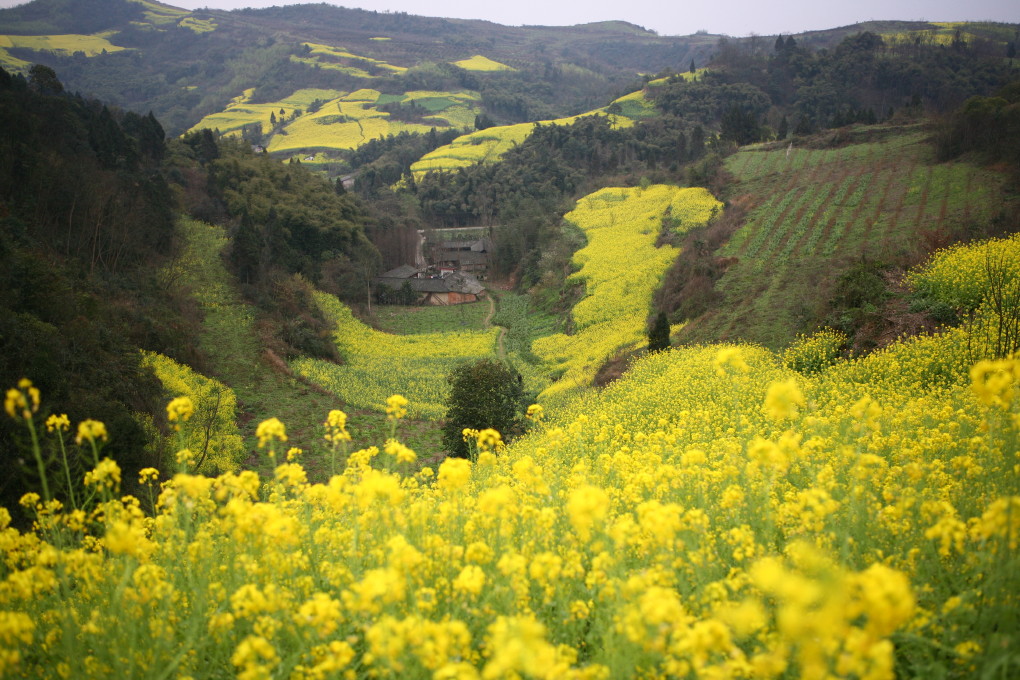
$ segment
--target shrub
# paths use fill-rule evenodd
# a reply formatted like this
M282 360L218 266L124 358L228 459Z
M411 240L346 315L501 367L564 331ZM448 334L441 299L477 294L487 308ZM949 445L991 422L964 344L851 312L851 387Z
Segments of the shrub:
M523 381L519 374L502 362L490 359L483 359L478 361L462 364L455 369L448 378L451 388L448 400L448 410L443 430L443 443L451 456L466 458L470 452L469 445L464 441L463 430L468 429L480 430L488 428L496 429L507 441L519 432L524 399Z

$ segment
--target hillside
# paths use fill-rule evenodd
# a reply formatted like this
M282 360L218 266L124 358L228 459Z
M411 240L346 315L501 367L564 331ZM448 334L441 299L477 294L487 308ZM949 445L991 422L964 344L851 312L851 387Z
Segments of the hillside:
M714 43L713 35L666 39L617 21L576 27L506 27L495 24L378 13L325 5L301 5L259 10L186 12L165 5L124 0L105 0L99 8L83 1L35 0L27 5L0 12L0 55L6 68L25 71L30 63L43 63L57 69L68 88L130 109L155 112L173 135L185 131L253 88L259 103L284 100L299 89L318 88L349 92L372 87L393 95L419 90L446 90L447 83L480 93L491 116L510 117L511 122L572 114L602 105L612 91L642 72L656 72L674 63L706 62ZM492 62L507 65L506 70L491 70ZM59 42L46 39L47 34L63 36Z
M968 329L896 343L880 353L801 374L784 357L748 344L693 347L646 356L618 384L565 407L508 449L490 432L477 435L474 460L452 458L414 472L415 453L396 441L356 452L327 484L308 483L303 465L283 456L288 430L276 419L259 426L260 447L274 470L265 490L251 471L209 478L180 471L157 489L158 470L143 471L147 518L135 498L119 498L119 468L106 461L89 477L104 504L93 551L78 549L72 537L81 521L29 494L22 502L40 518L40 529L21 534L4 515L0 535L9 547L6 582L34 584L9 590L7 624L16 627L4 668L34 676L88 654L84 676L153 675L168 668L197 677L218 677L222 668L266 676L349 671L352 676L589 678L668 674L675 677L817 675L967 678L1010 666L1017 625L1017 488L1015 461L1019 372L1015 359L976 362L975 341L1002 329L981 264L990 253L1007 263L1018 262L1015 238L945 252L915 274L914 281L945 300L969 297L980 320ZM31 385L8 391L8 403L30 412ZM341 413L326 430L336 444L347 436ZM35 649L36 637L60 636L64 644ZM389 408L396 425L403 414L395 404ZM970 273L963 288L952 273ZM88 428L82 441L100 440Z
M794 142L746 147L726 159L723 170L733 177L726 195L740 200L747 213L745 222L717 252L722 261L712 310L685 328L680 338L692 342L740 338L778 349L790 343L796 333L825 324L850 332L864 321L840 316L866 314L863 307L882 303L879 299L859 300L848 309L833 309L833 299L839 295L840 278L852 270L866 273L905 268L924 256L929 245L988 226L1001 210L1002 174L968 162L938 163L927 131L919 126L864 126Z

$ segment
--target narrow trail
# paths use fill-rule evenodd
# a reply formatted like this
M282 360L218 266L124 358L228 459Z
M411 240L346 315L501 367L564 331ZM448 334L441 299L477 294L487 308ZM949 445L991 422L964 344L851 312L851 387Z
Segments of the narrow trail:
M487 289L490 308L489 312L483 322L483 327L487 329L492 327L491 321L496 311L496 306L495 297L490 289ZM506 355L504 342L504 338L507 331L506 327L499 327L499 332L497 340L497 356L501 359L505 359Z

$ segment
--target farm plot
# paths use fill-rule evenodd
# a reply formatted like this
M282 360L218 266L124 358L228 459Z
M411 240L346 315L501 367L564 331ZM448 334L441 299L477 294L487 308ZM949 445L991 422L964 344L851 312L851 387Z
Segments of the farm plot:
M269 132L272 128L272 118L281 121L303 113L317 101L333 100L343 95L341 91L326 89L309 88L297 90L287 98L277 101L265 103L255 103L251 101L255 94L255 88L246 90L232 101L224 111L208 115L192 128L192 131L204 128L218 130L222 134L238 133L243 126L255 123L261 124L264 131Z
M455 366L463 362L493 356L498 332L494 329L483 331L428 333L400 336L376 331L355 318L351 310L333 296L320 292L315 299L326 317L337 325L334 338L345 364L339 365L320 360L301 358L290 363L294 371L337 395L351 408L383 411L389 396L399 393L409 399L408 411L411 416L426 419L439 419L446 413L445 404L449 386L445 380Z
M283 100L265 103L254 103L255 89L249 89L233 100L226 110L207 116L192 129L208 128L218 130L223 134L239 134L246 125L259 124L264 135L269 138L268 150L272 153L318 152L356 148L367 141L403 131L425 133L434 127L470 128L478 111L479 95L471 91L444 92L430 91L412 91L398 95L383 95L375 89L363 89L347 93L335 90L307 88L299 90ZM410 123L391 119L390 113L377 109L381 105L394 103L412 104L428 112L419 123Z
M469 71L484 72L489 72L512 71L516 70L509 66L488 58L482 55L475 55L470 58L452 62L456 66Z
M405 72L408 68L389 64L383 61L368 57L356 55L342 47L306 42L301 45L307 51L300 55L290 55L291 61L319 68L334 70L361 78L368 78Z
M725 298L713 313L685 330L687 339L742 338L777 348L787 344L811 317L827 287L846 266L862 257L880 260L910 251L922 233L953 228L972 220L989 220L994 201L989 200L1001 181L995 174L965 163L935 164L923 133L909 129L879 139L828 149L750 147L727 159L726 168L739 180L735 193L757 197L757 206L719 254L734 262L716 286Z
M116 52L128 49L114 44L107 39L114 34L108 33L98 33L91 35L72 34L60 35L37 35L33 36L13 35L0 35L0 50L14 49L18 48L44 52L50 52L66 56L79 52L88 57L93 57L106 52ZM7 56L13 61L16 58Z

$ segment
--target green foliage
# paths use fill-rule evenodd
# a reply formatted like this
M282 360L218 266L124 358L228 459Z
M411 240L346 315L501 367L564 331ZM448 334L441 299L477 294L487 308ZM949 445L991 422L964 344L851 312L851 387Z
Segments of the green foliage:
M937 137L937 150L941 160L947 160L968 152L976 152L989 161L1003 161L1010 164L1016 175L1015 179L1020 179L1017 169L1020 165L1020 80L1015 80L990 97L975 96L967 100L963 106L952 114L942 127Z
M882 304L892 295L884 275L888 265L880 262L863 260L854 264L838 278L829 302L830 312L827 324L853 338L866 325L873 322L878 318Z
M393 305L382 307L375 307L373 321L376 326L387 333L402 334L439 333L456 329L480 331L486 328L484 323L490 309L487 301L473 303L452 305L423 305L405 306Z
M450 455L463 458L468 457L470 449L462 434L464 429L496 429L507 442L520 432L522 421L524 392L521 375L502 362L492 359L484 359L460 365L448 377L451 388L447 404L446 422L443 427L443 443Z
M246 145L234 140L213 138L207 129L186 135L183 142L200 165L194 171L206 175L205 187L209 190L199 195L204 202L211 198L213 203L192 204L192 215L210 221L222 221L223 214L234 219L234 247L228 255L240 279L263 294L270 289L276 277L300 274L321 287L338 292L343 291L352 262L363 263L374 273L380 255L364 235L365 216L357 198L353 195L339 194L326 178L309 172L299 164L283 164L263 154L253 154Z

